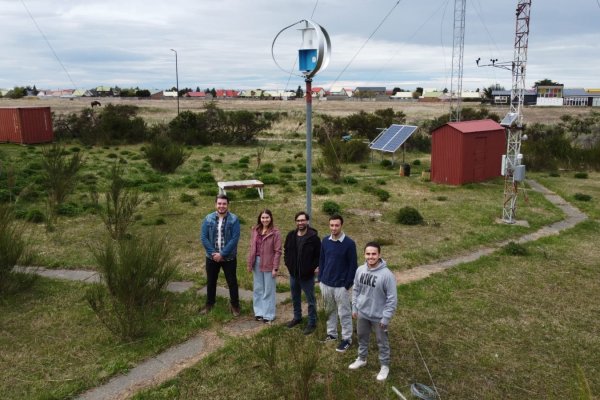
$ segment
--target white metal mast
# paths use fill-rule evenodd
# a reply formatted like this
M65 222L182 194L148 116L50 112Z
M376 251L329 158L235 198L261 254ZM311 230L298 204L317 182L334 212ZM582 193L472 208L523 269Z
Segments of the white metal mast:
M514 48L514 55L512 65L512 82L510 108L509 112L501 123L506 128L507 140L507 150L503 162L504 188L504 196L502 220L511 224L515 222L516 204L519 182L523 181L525 176L525 166L521 164L523 155L520 153L522 137L524 127L522 111L525 91L525 82L529 31L531 0L518 0L516 11L516 26Z
M451 82L450 95L450 121L461 121L461 110L463 71L464 39L465 33L465 16L466 0L455 0L454 5L453 45L452 60Z

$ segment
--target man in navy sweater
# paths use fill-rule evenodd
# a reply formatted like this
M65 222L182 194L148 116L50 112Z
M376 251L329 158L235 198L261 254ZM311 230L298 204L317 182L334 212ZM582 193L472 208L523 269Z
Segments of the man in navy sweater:
M326 310L328 314L327 325L327 335L325 342L337 340L338 335L337 324L339 315L342 338L336 350L343 353L350 347L352 340L352 323L351 292L357 268L356 243L342 231L343 219L341 215L332 215L329 220L329 225L331 234L322 240L319 264L318 275L321 290Z

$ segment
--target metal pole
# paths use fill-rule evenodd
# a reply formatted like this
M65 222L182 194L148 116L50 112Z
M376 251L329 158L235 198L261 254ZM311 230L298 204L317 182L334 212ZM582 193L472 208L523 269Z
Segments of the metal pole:
M312 204L311 200L312 188L312 79L308 78L305 80L306 84L306 212L310 215L312 215Z
M177 51L173 49L170 50L175 53L176 69L176 80L177 100L177 114L178 116L180 112L179 95L178 75L178 58Z

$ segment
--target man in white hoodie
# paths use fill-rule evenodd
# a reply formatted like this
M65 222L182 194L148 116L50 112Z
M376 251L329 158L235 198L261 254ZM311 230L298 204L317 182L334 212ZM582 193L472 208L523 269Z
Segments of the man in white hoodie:
M387 328L397 306L397 292L395 276L387 267L386 263L380 256L381 249L379 243L370 242L365 245L365 257L366 263L358 268L354 280L352 302L352 318L357 319L358 349L358 357L353 363L349 365L349 369L356 370L366 365L371 330L375 331L379 351L380 371L377 376L377 381L385 381L389 375L390 351Z

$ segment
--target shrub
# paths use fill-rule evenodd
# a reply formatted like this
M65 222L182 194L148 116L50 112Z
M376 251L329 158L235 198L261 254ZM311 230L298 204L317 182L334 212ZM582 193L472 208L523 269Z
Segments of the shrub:
M103 246L93 250L94 257L99 266L100 277L105 286L101 284L94 284L86 293L86 299L102 323L112 332L124 340L129 340L142 336L153 321L160 317L161 301L164 297L164 290L176 271L176 266L172 251L165 238L159 238L155 236L150 236L146 238L116 241L107 240Z
M388 182L384 179L380 178L376 180L376 183L379 185L386 185L387 183Z
M375 190L375 194L379 199L381 201L387 201L390 197L390 193L387 191L383 189L378 188L376 189Z
M134 221L134 216L138 207L142 200L137 191L127 189L123 176L124 172L121 166L114 164L110 170L109 181L109 187L105 194L105 206L104 210L100 215L110 236L114 239L120 239L124 238L128 228Z
M343 182L346 184L353 185L358 183L358 180L352 176L347 176L343 178Z
M211 173L201 172L203 173L199 173L194 177L195 182L202 183L215 183L216 181L214 177Z
M421 161L419 159L415 159L412 163L412 165L418 166L421 165Z
M327 187L323 186L315 186L313 189L313 193L317 195L326 195L329 193L329 189Z
M42 159L43 173L48 194L51 209L54 213L60 205L64 202L66 198L75 188L78 178L78 173L83 165L83 157L81 152L73 153L68 159L68 154L64 147L59 144L55 143L47 147L44 147L42 151Z
M256 199L260 197L260 196L257 189L253 188L244 188L242 192L242 196L247 199Z
M436 199L438 201L446 201L448 199L447 196L437 196Z
M508 244L503 247L503 253L508 255L517 256L524 256L528 255L528 251L527 248L520 244L510 241Z
M179 201L185 203L190 203L194 200L195 196L192 195L187 193L181 193L179 197Z
M396 222L405 225L415 225L423 223L423 218L419 212L415 208L408 206L402 208L397 212L396 217Z
M337 203L333 201L328 200L324 202L322 207L322 211L329 215L339 214L341 211L341 206Z
M264 173L271 173L273 172L275 168L274 164L270 163L265 163L260 166L260 171Z
M385 168L391 168L393 164L392 163L390 160L385 159L380 162L380 165Z
M592 197L589 195L581 193L575 193L574 198L579 201L583 201L588 202L586 201L591 201Z
M293 166L283 166L279 168L279 171L282 173L291 173L295 171L295 167Z
M43 212L38 209L34 208L27 211L25 218L28 221L34 223L41 223L45 221L45 216Z
M558 172L554 171L552 173L551 171L548 175L551 177L560 177L560 174Z
M333 188L332 189L332 193L338 195L344 194L344 191L342 187L337 186Z
M588 173L586 172L578 172L574 174L574 177L577 179L588 179Z
M67 202L69 203L64 203L57 207L57 214L60 215L64 216L73 217L79 215L82 211L78 204L71 202Z
M157 137L144 151L145 157L149 164L157 171L164 173L172 173L187 160L190 155L181 144L178 144L165 137Z
M245 156L241 158L240 159L238 162L240 164L249 164L250 160L251 159L247 156Z
M22 289L32 283L36 276L32 275L16 273L13 268L19 263L25 261L28 245L23 233L22 227L15 221L13 212L10 206L0 204L0 293L11 292Z
M261 174L260 179L264 184L276 184L280 183L280 178L275 175L262 175Z

